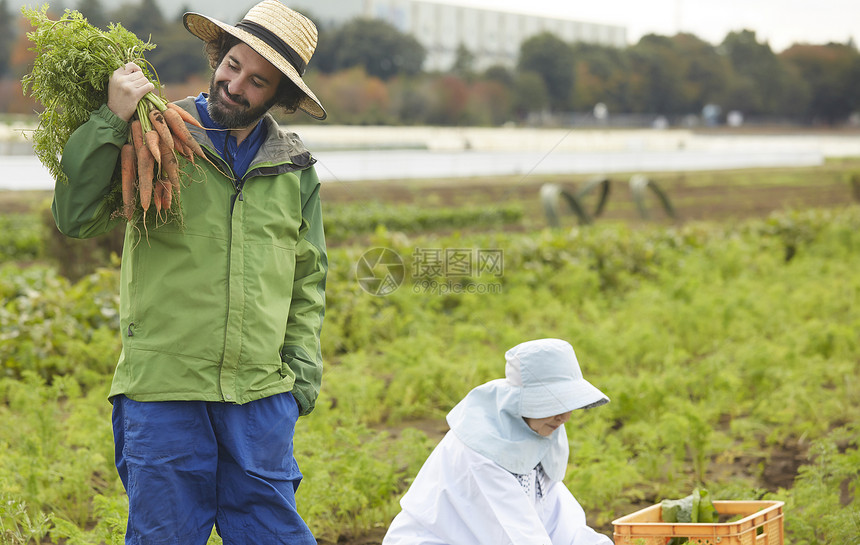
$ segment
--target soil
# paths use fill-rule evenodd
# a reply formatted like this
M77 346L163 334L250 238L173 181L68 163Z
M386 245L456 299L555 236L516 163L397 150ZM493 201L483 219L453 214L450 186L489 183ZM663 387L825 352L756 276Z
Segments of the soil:
M805 184L766 185L720 183L718 175L712 183L692 185L684 174L670 174L652 178L660 189L668 195L676 214L675 221L723 221L765 216L778 210L841 206L860 201L860 182L847 183L843 180L830 178L814 179ZM573 193L583 184L584 178L557 176L537 176L533 178L472 178L449 180L423 180L363 182L330 182L322 185L321 194L324 203L335 204L375 201L396 204L415 204L444 207L520 203L527 217L532 212L539 221L543 219L539 189L546 183L556 184ZM610 192L607 204L598 220L641 222L642 218L637 210L625 177L617 176L610 179ZM0 191L0 213L7 214L27 211L50 200L51 191ZM647 201L652 222L669 219L653 195ZM596 202L596 193L583 200L587 211L593 213ZM568 219L575 224L572 213Z
M668 196L676 216L671 219L654 195L650 194L645 198L650 218L644 220L637 208L626 178L619 176L610 179L610 189L607 203L597 221L617 221L639 223L646 221L670 221L674 222L739 220L757 217L765 217L773 212L789 209L840 207L860 201L860 184L855 180L853 185L835 177L813 177L805 184L762 185L721 183L719 176L715 176L715 183L693 184L682 174L671 174L653 178L653 182ZM472 178L459 180L326 183L322 187L323 202L335 204L368 201L446 207L499 205L517 203L522 205L525 217L536 223L527 227L541 226L544 216L540 196L541 187L546 183L553 183L572 193L582 186L584 179L556 176L531 179L509 179ZM582 200L586 211L593 215L597 205L597 191ZM566 224L576 225L576 218L567 210Z

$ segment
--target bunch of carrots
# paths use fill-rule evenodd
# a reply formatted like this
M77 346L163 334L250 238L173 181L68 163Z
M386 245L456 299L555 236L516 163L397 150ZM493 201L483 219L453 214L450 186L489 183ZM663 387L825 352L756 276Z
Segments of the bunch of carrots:
M22 88L45 107L39 115L39 125L33 134L33 150L58 182L69 183L60 161L70 135L89 119L91 114L106 102L108 82L114 71L129 62L135 62L155 85L155 90L140 100L132 120L129 137L120 154L121 202L117 206L119 214L129 221L133 221L139 203L144 218L153 204L158 214L165 210L178 210L178 196L181 188L179 156L194 163L196 157L206 159L202 149L193 138L186 123L203 128L190 114L161 98L161 86L154 68L144 57L144 53L154 48L154 44L143 41L119 24L111 23L106 31L91 25L79 11L66 9L60 19L54 20L48 16L49 5L45 4L39 10L22 6L22 12L34 29L26 34L36 55L31 72L22 78Z
M153 93L148 93L138 104L136 112L131 121L128 141L121 149L120 158L122 193L122 214L128 221L132 220L138 199L144 215L154 205L157 213L170 209L181 188L179 169L177 157L181 156L193 163L196 157L205 159L204 153L187 128L186 123L202 128L199 122L183 109L162 99Z

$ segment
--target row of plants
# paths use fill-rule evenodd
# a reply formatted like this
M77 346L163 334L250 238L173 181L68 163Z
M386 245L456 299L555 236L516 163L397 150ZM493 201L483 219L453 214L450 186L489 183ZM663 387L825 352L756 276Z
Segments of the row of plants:
M591 524L610 533L612 520L644 505L683 495L700 484L716 499L779 499L785 501L787 544L855 543L860 531L860 497L855 493L860 473L860 395L860 311L860 207L786 212L763 219L724 225L693 223L677 227L631 227L610 224L522 233L410 234L380 228L364 243L332 247L323 352L326 363L323 390L315 412L298 423L295 452L306 478L298 493L299 508L322 543L385 528L398 510L398 499L439 437L419 430L425 422L443 422L445 413L472 387L503 374L503 351L529 338L560 337L573 343L586 375L613 399L607 406L577 414L567 426L572 454L565 481L587 510ZM11 543L122 544L127 504L113 465L108 386L119 346L116 311L118 270L111 264L70 282L48 264L11 262L0 266L0 420L13 424L0 426L0 541ZM406 258L406 274L400 287L384 298L366 293L354 277L359 256L372 247L387 248ZM501 260L454 275L413 266L422 252L448 249L486 250ZM779 486L769 476L769 466L790 448L802 464ZM793 260L785 261L785 247L794 244Z
M327 240L339 241L346 240L357 235L372 233L381 227L391 231L412 233L441 230L452 230L466 228L485 229L519 223L523 216L522 206L518 204L459 207L428 207L415 204L388 204L380 202L362 202L330 205L326 207L325 226Z
M325 204L325 231L329 245L338 245L373 233L380 228L396 231L415 233L439 230L456 230L463 229L484 230L519 224L523 218L523 207L517 203L500 206L471 205L467 207L427 206L416 204L392 204L377 202ZM88 240L71 240L57 231L50 211L46 207L15 214L5 214L0 217L0 233L0 261L34 261L50 259L61 275L74 280L90 272L100 264L110 264L112 254L121 252L123 237L122 229L117 229L106 237Z

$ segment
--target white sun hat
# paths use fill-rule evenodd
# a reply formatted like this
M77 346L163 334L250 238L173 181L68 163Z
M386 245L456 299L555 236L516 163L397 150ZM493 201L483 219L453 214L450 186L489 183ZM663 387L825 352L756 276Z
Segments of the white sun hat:
M528 418L543 418L560 414L573 410L594 407L607 403L610 399L593 385L584 379L573 348L568 342L558 339L540 339L522 343L508 350L505 355L506 359L505 373L507 381L513 386L521 388L519 415Z
M515 474L527 474L540 462L551 480L560 481L564 478L569 454L568 440L564 425L560 426L549 436L542 436L529 427L524 418L543 418L607 403L609 398L583 378L573 349L567 342L556 339L542 339L523 343L506 351L506 378L494 379L471 390L447 415L447 421L453 433L467 446Z

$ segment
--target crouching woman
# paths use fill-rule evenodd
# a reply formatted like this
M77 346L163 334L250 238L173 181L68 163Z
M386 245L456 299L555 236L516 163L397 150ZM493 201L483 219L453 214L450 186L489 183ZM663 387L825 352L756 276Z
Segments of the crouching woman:
M496 379L474 389L446 416L450 430L430 455L401 501L402 510L394 519L383 541L385 545L612 545L612 540L588 527L583 509L562 481L567 467L569 448L564 425L574 410L595 407L609 402L608 397L583 378L574 350L569 343L556 339L541 339L520 344L506 352L505 379Z

